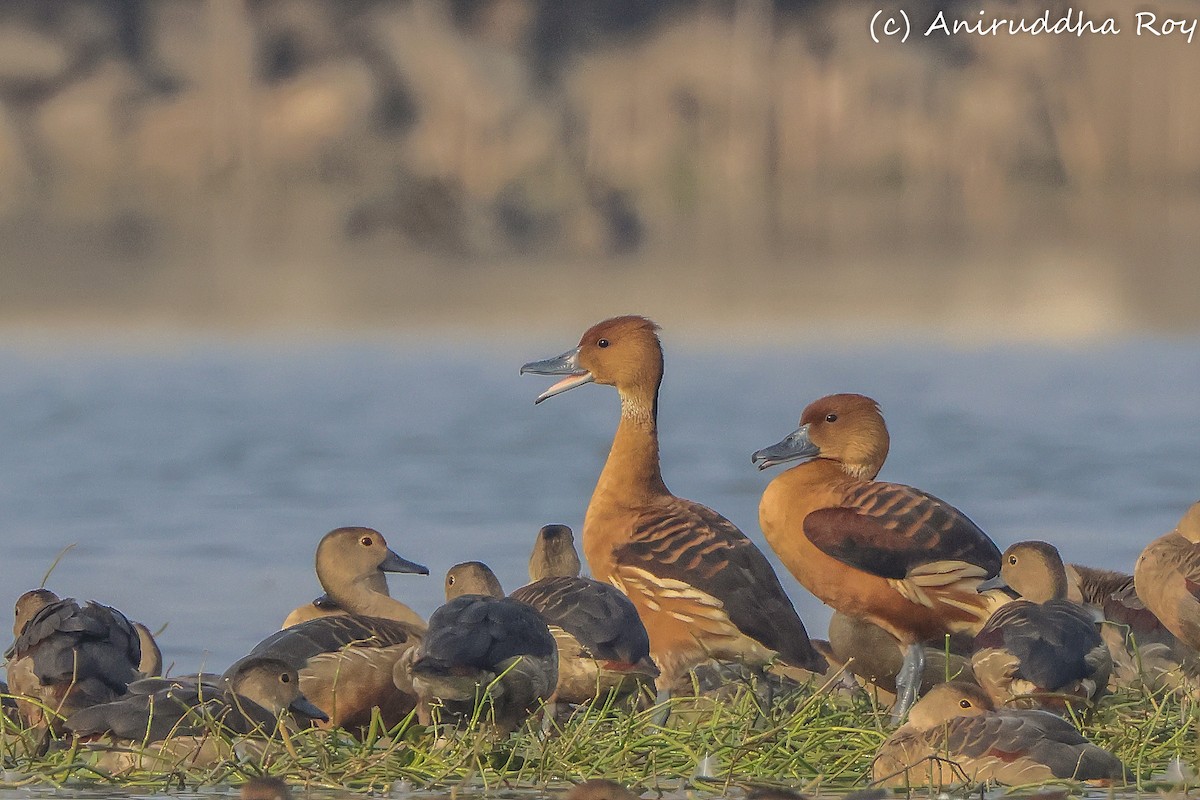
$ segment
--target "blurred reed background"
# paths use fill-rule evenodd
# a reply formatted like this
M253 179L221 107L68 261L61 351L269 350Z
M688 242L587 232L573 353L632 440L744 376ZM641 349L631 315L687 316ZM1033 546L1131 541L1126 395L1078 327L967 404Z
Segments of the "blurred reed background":
M970 336L1090 337L1198 328L1200 227L1200 59L1185 41L1133 37L1131 10L1092 3L991 2L988 12L1013 17L1082 8L1096 17L1118 14L1120 36L954 37L873 44L867 27L876 5L801 0L5 0L0 18L0 321L12 324L180 325L218 328L554 325L571 333L609 312L644 311L684 330L830 326L849 336L897 327ZM981 4L908 0L903 5L921 29L939 8L961 17L977 17Z

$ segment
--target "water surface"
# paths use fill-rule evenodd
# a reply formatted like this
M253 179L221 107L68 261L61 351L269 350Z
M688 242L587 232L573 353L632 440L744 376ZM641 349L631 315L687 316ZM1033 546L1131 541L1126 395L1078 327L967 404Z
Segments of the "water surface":
M73 544L47 584L60 594L101 600L158 629L166 661L178 671L221 670L276 628L288 611L321 592L311 568L315 544L328 529L352 523L377 527L400 554L430 566L432 577L393 576L393 594L428 615L440 602L444 570L460 560L485 559L510 591L523 584L529 547L540 524L559 521L578 528L615 428L618 401L611 387L585 386L535 407L532 401L549 379L516 374L523 361L555 354L573 344L574 333L556 341L513 344L481 341L371 340L258 344L198 339L156 350L131 350L96 342L0 349L0 535L5 545L0 574L4 605L38 582L60 549ZM675 493L716 507L758 541L757 504L763 488L778 470L758 473L749 454L790 432L806 402L833 391L861 391L881 401L892 433L892 452L881 478L915 485L956 504L1003 545L1028 537L1053 540L1069 559L1128 571L1144 543L1170 529L1200 490L1200 340L1139 340L1086 348L999 347L967 350L917 343L833 350L805 344L739 350L671 343L660 411L664 478ZM780 570L812 634L823 636L829 612Z

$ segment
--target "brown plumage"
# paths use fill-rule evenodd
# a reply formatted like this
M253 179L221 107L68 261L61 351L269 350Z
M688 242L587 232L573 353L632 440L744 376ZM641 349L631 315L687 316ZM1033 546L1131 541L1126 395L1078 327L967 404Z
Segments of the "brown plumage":
M595 579L616 585L630 597L649 632L652 656L662 672L659 687L672 688L688 670L710 658L761 665L777 656L787 664L822 671L826 661L813 649L804 626L766 558L736 526L710 508L674 496L665 485L660 472L657 430L657 400L663 372L662 351L654 323L636 315L602 321L585 332L576 348L556 358L524 365L522 372L568 376L538 397L538 401L589 382L615 386L621 398L621 416L610 452L588 507L583 530L583 551Z
M578 704L612 695L621 697L636 693L643 687L652 688L659 673L650 656L648 635L633 603L614 586L579 576L581 565L575 547L571 529L563 525L547 525L540 530L530 561L531 583L512 592L510 596L534 608L547 624L558 645L558 682L555 696L557 701Z
M885 786L936 786L984 782L1018 785L1065 779L1102 783L1121 782L1126 776L1126 769L1115 756L1088 742L1067 720L1040 710L996 710L985 692L972 684L948 683L935 687L912 707L907 723L892 733L880 749L873 764L873 779Z
M250 656L234 664L216 685L185 682L147 694L129 694L116 701L84 709L66 719L66 727L79 737L109 736L135 743L157 743L171 738L203 735L217 729L240 735L272 736L280 717L294 711L304 720L323 719L325 715L302 696L296 670L279 660Z
M866 620L835 611L829 624L829 642L838 661L847 662L847 669L864 680L890 693L896 693L896 677L903 665L904 645L880 627ZM970 661L971 638L958 636L951 639L951 649L948 656L943 643L933 642L923 643L925 654L925 664L919 691L924 692L936 684L952 680L969 681L972 677Z
M1173 531L1151 542L1139 556L1134 574L1137 595L1165 626L1177 637L1193 649L1200 649L1200 501L1189 508Z
M446 603L434 612L426 635L418 648L397 664L395 679L397 686L411 687L421 701L418 710L422 723L429 724L434 706L441 706L444 721L468 719L484 701L489 708L479 710L499 734L509 734L552 697L557 683L558 656L555 640L535 609L505 596L497 578L483 562L467 562L453 566L446 577Z
M138 671L142 656L138 634L129 620L117 610L92 602L81 605L71 598L61 599L46 590L34 590L23 595L17 602L15 628L19 633L7 653L10 690L17 697L18 711L27 725L57 732L61 730L62 719L88 707L112 701L125 694L129 683L141 677Z
M1057 550L1046 542L1030 541L1014 544L1003 553L1000 578L1023 597L998 609L976 636L972 665L977 680L998 706L1062 708L1068 700L1092 701L1105 692L1114 663L1096 625L1099 618L1084 606L1066 599L1068 588L1065 567Z
M278 658L298 670L303 694L330 717L330 726L356 728L369 724L373 707L378 707L386 724L395 724L414 709L416 698L397 689L392 676L397 661L421 640L425 629L408 621L412 609L371 587L384 579L384 572L428 573L428 569L406 560L391 551L381 533L370 528L350 527L337 529L324 536L317 549L315 564L319 581L332 600L349 613L315 619L281 630L256 645L250 655Z
M861 395L840 393L817 400L804 409L798 430L779 443L753 454L761 469L795 459L806 461L778 476L767 486L760 504L760 523L768 542L800 582L822 601L838 610L874 622L906 645L906 663L894 719L898 720L916 698L915 677L922 673L920 643L944 634L976 629L988 616L992 603L977 591L980 581L999 572L999 550L969 518L945 502L909 486L873 481L888 454L889 435L876 401Z

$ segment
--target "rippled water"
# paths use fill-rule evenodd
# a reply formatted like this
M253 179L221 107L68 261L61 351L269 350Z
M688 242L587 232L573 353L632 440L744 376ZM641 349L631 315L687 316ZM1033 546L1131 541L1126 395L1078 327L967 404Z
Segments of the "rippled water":
M61 594L102 600L157 629L166 659L177 670L222 669L277 627L288 610L320 593L311 565L314 545L326 530L351 523L378 527L397 551L432 568L432 577L393 576L393 593L427 615L439 602L443 570L459 560L486 559L509 590L524 583L528 547L543 522L579 524L614 430L618 400L610 387L586 386L535 407L532 402L548 379L517 376L522 361L556 354L574 343L574 331L557 341L523 344L403 340L249 345L198 340L155 351L130 351L95 343L0 349L0 526L4 548L0 576L4 605L38 582L60 548L74 544L47 584ZM704 349L670 342L660 415L665 479L676 493L714 506L761 542L756 512L760 492L776 471L760 474L750 465L750 453L790 432L805 402L832 391L863 391L882 402L894 441L882 478L919 486L960 506L1002 545L1031 536L1055 541L1069 559L1129 570L1142 545L1170 528L1200 493L1200 340L1134 341L1084 349L1001 348L961 350L915 344L830 350L809 344L771 349ZM814 635L823 635L828 612L785 575L785 582Z

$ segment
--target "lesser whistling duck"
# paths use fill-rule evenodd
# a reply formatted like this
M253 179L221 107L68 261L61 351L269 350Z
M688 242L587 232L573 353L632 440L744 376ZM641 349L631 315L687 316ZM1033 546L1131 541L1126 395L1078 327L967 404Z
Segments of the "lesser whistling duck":
M417 708L422 722L428 724L432 717L431 708L438 706L455 720L471 717L481 701L491 706L483 713L500 735L516 730L537 709L552 698L557 682L557 647L545 623L533 608L505 596L492 570L480 562L469 562L452 566L446 578L446 602L430 616L428 632L417 650L398 665L395 680L403 689L411 685L422 703Z
M1068 584L1068 599L1082 604L1104 619L1101 635L1109 649L1113 662L1110 685L1165 690L1192 689L1200 664L1200 658L1196 651L1178 639L1146 605L1137 594L1133 575L1075 564L1067 564L1066 569Z
M620 697L635 693L642 687L652 687L659 672L650 659L648 635L635 607L627 596L611 585L580 577L580 565L571 529L564 525L546 525L539 532L529 564L531 583L512 592L509 597L532 606L547 623L558 646L558 682L555 696L557 701L578 704L613 695Z
M297 607L288 613L280 627L282 629L315 619L346 614L347 612L336 604L327 595L323 594L309 603ZM417 619L413 621L423 625L425 621L417 615ZM388 594L385 578L382 593Z
M378 707L385 724L396 724L412 711L416 699L397 690L392 678L396 661L419 641L425 628L407 621L412 610L399 601L372 589L386 572L428 574L427 568L404 559L390 549L381 533L366 527L337 528L323 537L316 551L315 568L323 589L348 614L318 618L279 631L252 648L251 655L277 658L299 670L301 692L327 715L331 726L353 728L369 724L373 707Z
M972 664L976 679L998 706L1063 708L1067 699L1093 700L1106 690L1113 660L1096 626L1097 617L1082 605L1068 600L1065 568L1057 549L1043 541L1028 541L1012 545L1003 553L1000 578L1022 597L1001 607L991 616L976 637Z
M876 401L858 394L836 394L813 402L802 412L799 428L780 442L752 455L760 469L798 459L805 462L780 474L766 487L760 505L760 524L768 542L802 585L831 607L875 623L906 645L904 666L897 678L899 693L892 720L897 723L915 700L924 660L923 641L978 627L989 615L993 601L977 592L979 582L998 573L1001 555L995 544L966 516L949 504L909 486L873 481L886 459L890 437Z
M1071 724L1056 715L1037 710L996 710L987 694L976 685L954 682L936 686L912 707L907 723L893 732L883 744L873 764L874 781L886 786L914 786L993 782L1011 785L1023 785L1058 779L1108 783L1123 780L1127 772L1118 758L1087 741Z
M791 665L817 671L825 670L825 660L813 647L804 626L766 557L736 526L710 508L672 495L664 483L660 471L657 431L658 392L663 373L663 354L655 323L640 316L623 316L601 322L584 333L577 347L557 357L523 365L522 373L567 376L537 397L536 403L589 382L615 386L621 398L621 415L612 446L587 509L582 537L584 554L595 579L616 585L631 598L649 634L651 653L662 674L658 683L660 690L672 690L689 670L711 658L762 666L777 657Z
M62 718L91 706L112 701L125 694L129 683L141 677L139 670L142 657L139 637L131 622L118 610L92 602L81 605L71 598L61 599L48 590L34 590L23 595L17 602L15 628L19 633L7 653L10 690L16 697L19 714L28 726L59 732Z
M903 664L904 646L888 632L871 622L836 610L829 623L829 642L836 660L845 663L849 672L889 693L896 694L896 677ZM924 692L934 685L952 680L970 680L972 676L970 663L971 637L952 637L948 654L944 642L924 642L925 664L919 691Z
M1200 649L1200 501L1188 509L1174 530L1150 543L1137 559L1134 575L1137 595L1165 626L1184 643L1194 649Z
M68 718L64 726L77 736L86 738L107 735L133 742L156 743L170 738L201 735L220 729L236 734L272 735L282 714L294 712L306 719L326 719L325 714L302 695L297 671L280 660L250 656L237 662L227 672L219 686L198 683L186 684L148 694L129 694L119 700L83 709Z

